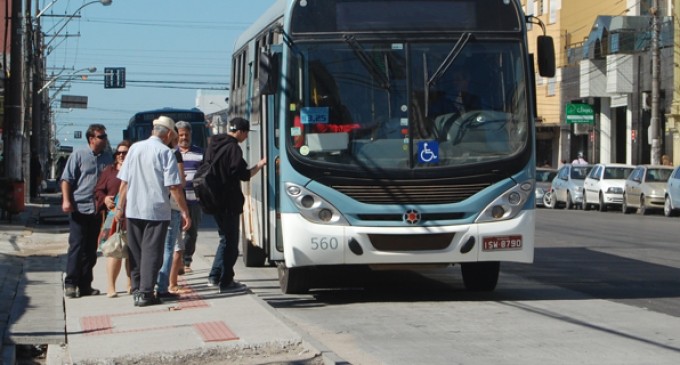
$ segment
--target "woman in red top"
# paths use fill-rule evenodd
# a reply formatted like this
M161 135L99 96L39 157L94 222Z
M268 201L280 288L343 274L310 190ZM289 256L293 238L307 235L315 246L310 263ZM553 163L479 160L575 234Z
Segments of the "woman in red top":
M115 198L118 193L121 182L117 177L118 172L120 169L131 144L128 140L124 140L117 145L114 155L114 163L103 170L98 180L95 190L96 207L98 212L103 212L107 214L115 208ZM117 297L115 286L116 281L121 269L122 263L122 259L107 257L107 279L108 283L107 294L109 298ZM128 279L128 293L131 287L129 262L126 259L126 271Z

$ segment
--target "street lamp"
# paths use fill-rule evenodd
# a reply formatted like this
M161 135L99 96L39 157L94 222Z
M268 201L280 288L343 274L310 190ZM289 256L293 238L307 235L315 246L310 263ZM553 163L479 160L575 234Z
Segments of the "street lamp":
M76 77L80 72L87 71L93 73L97 71L97 67L89 67L87 68L83 68L75 71L67 75L63 76L60 74L58 74L53 77L43 86L39 89L37 93L40 94L46 89L50 87L53 83L59 79L64 78L68 79L63 83L65 84ZM63 89L63 86L57 91L57 92Z
M68 16L64 23L54 34L51 40L44 46L46 50L54 40L72 19L85 7L93 4L100 3L105 6L108 6L112 4L112 0L95 0L86 3L81 6L72 14ZM38 16L42 15L47 8L46 7ZM50 7L56 0L51 3L47 6Z

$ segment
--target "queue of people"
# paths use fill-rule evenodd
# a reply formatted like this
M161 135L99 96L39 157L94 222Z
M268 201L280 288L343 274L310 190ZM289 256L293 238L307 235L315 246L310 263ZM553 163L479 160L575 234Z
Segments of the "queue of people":
M124 263L128 279L127 292L133 296L133 305L142 307L161 303L161 298L175 298L183 291L178 284L178 276L191 272L191 265L197 239L197 227L202 218L202 211L193 189L193 176L204 158L203 149L191 144L191 124L180 121L176 123L170 118L162 116L153 121L152 136L131 146L130 141L123 141L117 145L113 155L107 150L108 142L105 126L93 123L87 130L88 146L72 154L61 177L62 197L62 210L70 215L69 249L64 288L64 297L69 298L100 294L100 290L92 287L93 268L97 261L97 248L100 243L100 230L109 230L112 220L126 230L128 259L107 257L107 297L118 297L116 282ZM246 290L245 286L235 281L233 268L238 257L239 221L244 199L240 186L240 181L247 181L265 166L267 159L262 159L253 168L248 168L239 145L248 137L250 126L248 120L236 118L229 122L229 133L215 136L204 157L208 160L215 157L218 149L227 149L216 163L222 183L233 193L223 211L213 215L221 237L208 281L209 286L219 286L218 293Z

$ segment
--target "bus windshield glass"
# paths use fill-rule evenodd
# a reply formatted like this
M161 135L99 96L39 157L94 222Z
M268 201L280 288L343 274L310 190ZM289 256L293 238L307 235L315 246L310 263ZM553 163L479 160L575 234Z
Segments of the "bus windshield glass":
M528 141L530 128L526 84L520 41L475 39L467 33L462 37L446 41L398 42L359 41L350 35L335 43L296 43L297 53L289 71L293 78L302 82L290 99L288 124L291 151L300 159L324 163L363 166L388 169L421 169L448 167L502 160L519 154L532 145Z

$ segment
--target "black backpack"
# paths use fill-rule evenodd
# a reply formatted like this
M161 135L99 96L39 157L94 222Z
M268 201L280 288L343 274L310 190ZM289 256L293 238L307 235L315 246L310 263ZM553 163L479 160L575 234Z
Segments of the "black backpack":
M193 180L193 186L196 196L203 211L208 214L214 214L224 210L226 206L226 202L227 196L219 175L215 170L214 166L220 157L225 153L227 149L225 144L210 161L203 161L196 171Z

